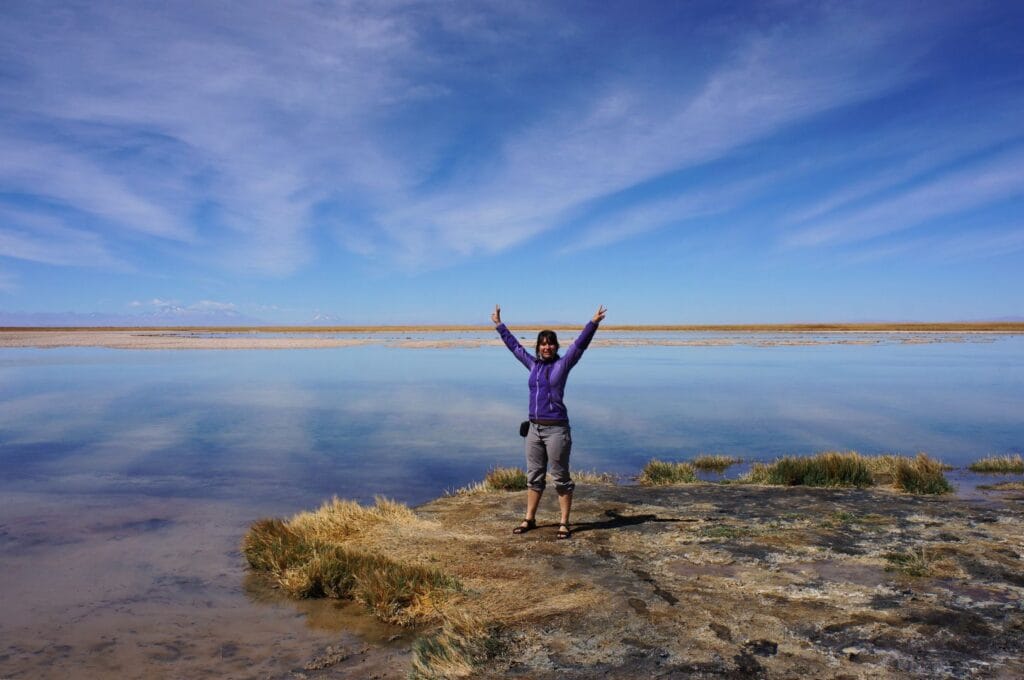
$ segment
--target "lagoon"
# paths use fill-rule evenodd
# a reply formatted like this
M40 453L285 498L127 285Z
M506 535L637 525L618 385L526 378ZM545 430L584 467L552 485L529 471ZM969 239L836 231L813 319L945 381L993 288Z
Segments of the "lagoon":
M316 349L236 350L124 350L90 347L0 349L0 567L6 574L0 605L0 677L121 674L281 673L309 650L336 638L351 619L338 612L296 613L295 607L247 590L238 542L248 523L259 516L294 514L334 495L367 501L378 493L415 505L481 478L493 466L521 465L522 443L516 432L526 410L526 371L487 333L364 336L351 346ZM565 398L573 421L574 467L634 476L649 458L680 460L702 453L725 453L756 461L833 449L912 454L920 450L957 467L986 455L1021 452L1024 444L1024 336L1008 334L851 334L601 333L572 374Z
M415 504L482 477L489 467L520 464L521 442L515 432L526 411L526 373L502 346L461 334L468 347L404 347L382 343L314 350L136 351L84 348L0 350L0 471L6 484L45 493L145 493L153 496L264 499L275 508L307 505L333 493L366 501L379 493ZM701 453L726 453L754 461L831 449L911 454L921 450L958 467L984 455L1021 451L1024 440L1024 340L1023 336L977 335L945 342L905 343L883 335L858 339L872 344L834 344L820 335L803 338L811 344L769 345L764 340L691 346L594 344L572 374L566 395L574 430L574 466L632 476L651 458L682 459ZM693 342L710 334L678 334Z

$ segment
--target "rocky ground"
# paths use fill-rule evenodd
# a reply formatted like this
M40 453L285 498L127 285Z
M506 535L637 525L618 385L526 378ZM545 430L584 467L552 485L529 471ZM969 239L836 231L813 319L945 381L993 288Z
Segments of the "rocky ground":
M707 485L653 488L622 485L588 485L577 492L572 539L555 541L555 494L545 496L539 528L521 537L509 533L522 513L522 493L496 492L446 497L416 509L422 523L385 529L365 540L397 557L432 565L460 577L466 588L451 605L489 627L491 656L476 669L479 677L568 678L694 678L1023 677L1024 669L1024 495L1017 490L983 502L912 496L885 491ZM345 676L344 668L327 666L309 675Z

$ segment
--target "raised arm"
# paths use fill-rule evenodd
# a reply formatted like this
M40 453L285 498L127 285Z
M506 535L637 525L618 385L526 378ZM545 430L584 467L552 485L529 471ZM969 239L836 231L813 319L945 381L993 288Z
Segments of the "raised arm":
M501 321L500 312L500 306L496 304L494 312L490 315L493 323L506 346L521 363L528 369L532 369L535 362L534 357L527 352L521 345L515 337Z
M576 364L589 345L600 323L605 317L607 311L603 306L599 306L599 308L592 318L586 325L581 333L573 342L567 350L564 356L566 363L570 368Z

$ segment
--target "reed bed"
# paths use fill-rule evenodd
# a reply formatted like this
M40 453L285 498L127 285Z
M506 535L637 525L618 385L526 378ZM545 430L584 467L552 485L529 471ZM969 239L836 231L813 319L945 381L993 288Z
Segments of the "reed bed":
M918 453L914 459L901 458L896 465L895 476L893 484L896 488L910 493L921 494L943 494L952 492L953 488L943 473L944 465L922 453Z
M638 482L643 485L668 485L693 483L697 481L694 466L686 462L670 462L653 459L646 464L638 478Z
M790 486L860 487L871 486L874 482L869 464L865 457L855 452L826 452L811 456L788 456L780 458L771 463L755 463L746 479L751 483Z
M972 463L969 467L971 471L983 473L1024 473L1024 458L1019 454L1012 455L990 456L978 460Z
M840 487L865 487L886 484L910 493L921 494L941 494L951 492L952 488L943 472L949 467L921 452L914 458L889 454L877 456L865 456L853 451L841 452L829 451L810 456L788 456L780 458L771 463L755 463L751 470L741 483L793 486Z

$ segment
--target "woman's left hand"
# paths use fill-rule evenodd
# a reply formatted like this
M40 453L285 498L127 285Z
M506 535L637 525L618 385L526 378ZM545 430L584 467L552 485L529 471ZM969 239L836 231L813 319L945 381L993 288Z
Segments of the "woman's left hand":
M603 305L599 305L599 308L592 318L592 322L596 324L600 323L605 317L607 310Z

